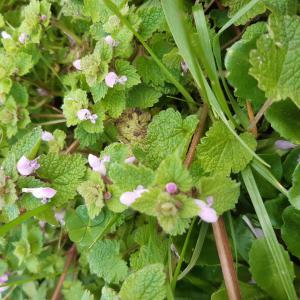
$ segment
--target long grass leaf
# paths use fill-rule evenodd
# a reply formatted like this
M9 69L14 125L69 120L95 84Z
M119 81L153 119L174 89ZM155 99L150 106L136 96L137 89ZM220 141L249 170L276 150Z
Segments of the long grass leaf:
M297 297L293 283L293 279L291 277L282 252L274 231L269 217L260 194L250 167L248 167L242 171L242 177L258 218L265 236L268 247L271 255L276 264L281 283L286 293L287 299L292 300L296 300Z

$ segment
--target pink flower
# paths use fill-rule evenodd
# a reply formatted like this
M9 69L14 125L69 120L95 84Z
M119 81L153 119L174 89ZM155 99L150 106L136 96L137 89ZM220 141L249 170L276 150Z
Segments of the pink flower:
M132 191L124 192L120 197L120 202L125 205L128 206L129 206L134 203L137 199L141 197L141 196L144 192L148 192L149 190L144 188L142 185L138 185L136 189L135 190L131 192Z
M124 162L128 164L134 164L132 163L136 162L136 157L135 156L131 156L124 160Z
M109 35L105 37L105 42L112 47L117 47L119 44L119 42L113 39L111 35Z
M49 141L54 140L54 138L53 134L47 131L42 131L41 139L44 141L48 142Z
M9 278L7 273L6 273L0 276L0 285L4 284L8 281L8 277ZM0 288L0 294L9 288L9 286L3 286L1 287Z
M25 44L28 39L29 39L29 35L26 33L21 33L19 37L18 38L19 42L23 44Z
M36 198L41 199L41 202L44 204L48 203L50 199L54 197L57 191L54 189L47 187L41 187L37 188L24 188L23 187L22 192L26 193L30 193Z
M167 183L165 187L165 189L169 194L173 194L177 193L178 189L176 183L172 182L168 183Z
M91 123L95 124L98 117L97 114L91 114L91 112L87 109L82 109L78 111L77 114L78 119L82 121L85 120L90 120Z
M288 141L284 140L277 140L275 143L275 145L278 149L283 150L287 150L292 149L298 146Z
M196 204L200 209L198 216L204 221L209 223L213 223L217 221L218 217L216 212L211 206L213 203L213 197L208 197L207 200L208 203L205 202L201 200L197 199L194 200Z
M110 72L106 75L105 80L105 82L108 87L113 88L115 84L120 83L118 84L124 85L127 80L127 77L124 75L119 77L115 72Z
M102 160L97 157L97 156L90 154L89 153L88 160L89 164L93 170L94 171L99 173L103 176L105 176L107 171L106 168L105 163L110 161L110 156L106 155L104 156Z
M63 210L61 211L59 211L55 212L54 217L55 215L55 218L62 226L65 225L65 221L64 219L65 215L65 211Z
M82 60L78 59L74 61L73 62L72 64L73 66L76 70L82 70L81 61Z
M39 168L40 166L37 161L37 159L31 160L28 159L24 156L22 156L17 163L17 167L16 165L18 171L21 175L26 176L31 174L35 172L35 170Z
M44 22L47 20L47 16L45 15L41 15L40 18L41 21Z
M9 33L5 32L7 31L2 31L1 34L2 38L6 40L10 39L11 41L12 37Z

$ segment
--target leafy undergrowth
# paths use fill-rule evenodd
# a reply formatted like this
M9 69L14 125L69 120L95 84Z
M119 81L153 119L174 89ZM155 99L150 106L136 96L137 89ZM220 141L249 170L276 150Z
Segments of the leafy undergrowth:
M0 299L133 300L188 299L228 299L220 262L211 223L216 227L220 219L224 219L233 256L233 260L242 299L296 300L300 294L300 165L300 8L297 0L217 0L213 1L147 0L60 0L24 1L0 1L0 274Z

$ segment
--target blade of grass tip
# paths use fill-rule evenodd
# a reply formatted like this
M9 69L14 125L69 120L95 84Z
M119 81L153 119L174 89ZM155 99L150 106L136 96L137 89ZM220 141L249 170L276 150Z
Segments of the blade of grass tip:
M180 280L184 278L192 269L196 264L199 257L201 253L204 242L206 235L208 227L208 223L202 222L201 226L197 240L192 256L189 263L185 269L180 273L177 280Z
M293 279L291 277L282 252L278 242L270 220L259 191L256 184L255 179L251 170L249 166L246 169L242 171L242 177L251 200L257 216L260 223L265 236L267 245L269 249L271 255L274 261L283 287L289 300L296 300L297 297L293 283Z
M251 164L251 167L254 169L265 179L279 191L284 195L287 197L288 197L288 190L286 190L274 176L270 171L270 170L266 168L266 167L256 160L254 159Z
M192 105L193 109L197 104L196 103L184 86L179 83L179 82L160 60L151 48L145 41L139 33L135 30L127 19L127 18L122 15L118 7L110 0L104 0L105 5L119 18L122 22L134 35L140 42L148 52L160 68L164 74L176 87L186 100L188 104Z
M52 203L50 201L50 203L40 206L32 210L26 212L21 215L15 219L8 223L0 227L0 236L2 236L6 234L6 233L27 220L34 216L38 216L41 213L45 211L50 209L52 207Z

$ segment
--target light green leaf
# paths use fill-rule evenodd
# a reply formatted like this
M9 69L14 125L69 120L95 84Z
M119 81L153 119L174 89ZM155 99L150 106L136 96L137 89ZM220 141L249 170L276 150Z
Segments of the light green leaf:
M126 263L121 257L120 252L120 243L115 240L103 240L97 242L92 248L88 255L88 260L91 272L102 278L109 283L118 283L126 278L128 270Z
M207 172L216 173L214 172L222 173L226 176L232 172L237 173L244 169L251 160L253 156L243 146L221 121L217 121L209 130L197 148L196 156L200 160L202 168ZM252 134L248 133L241 133L240 138L254 151L256 147L256 141Z
M298 164L293 174L293 176L292 180L293 184L288 193L288 197L290 202L296 209L300 209L300 164Z
M287 295L281 281L279 280L278 269L275 265L276 265L276 261L274 261L272 256L270 255L268 247L265 239L258 239L253 242L249 255L250 270L254 279L259 286L269 294L272 298L280 300L287 300ZM293 278L295 277L294 272L293 265L289 258L288 251L287 253L280 244L280 251L282 252L285 262L287 265L290 277ZM265 272L266 268L268 271L267 277Z
M300 54L300 17L296 16L271 15L269 19L268 29L269 33L263 36L257 40L257 49L250 52L250 63L252 64L252 68L250 68L250 74L257 79L259 88L261 88L265 93L267 97L273 101L285 100L286 98L290 98L300 108L300 82L294 78L294 70L299 68L297 58Z
M126 97L125 92L124 90L120 90L113 88L114 89L109 89L104 98L98 103L102 109L103 110L107 112L112 118L116 118L120 116L124 110L126 106Z
M116 292L112 289L106 286L104 286L101 291L101 296L100 300L119 300L119 298L117 292Z
M63 130L57 129L55 129L53 133L54 139L49 141L48 140L49 152L59 153L59 151L63 150L63 149L65 145L66 134Z
M161 300L165 299L166 295L166 289L165 284L166 276L163 271L163 265L159 264L154 264L146 267L132 274L126 279L121 288L120 292L120 296L122 300Z

